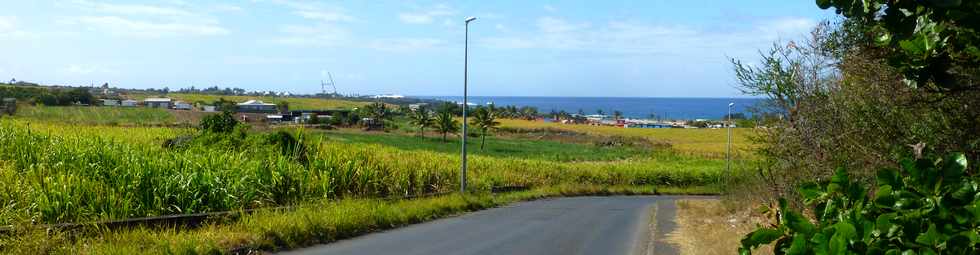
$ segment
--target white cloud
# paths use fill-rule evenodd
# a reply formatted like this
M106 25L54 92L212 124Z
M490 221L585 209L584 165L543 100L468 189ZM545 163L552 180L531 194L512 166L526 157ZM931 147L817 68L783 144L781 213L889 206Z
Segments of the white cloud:
M73 75L80 75L105 74L115 74L119 73L116 70L95 65L85 65L73 64L66 67L62 68L62 72Z
M123 36L146 37L152 38L168 36L209 36L230 34L228 30L216 24L198 24L175 22L152 22L137 20L116 16L85 16L70 20L66 23L75 23L83 25L89 29L107 32L114 35Z
M429 49L435 48L446 44L446 41L432 38L391 38L387 39L377 39L368 44L368 47L376 50L396 52L408 52Z
M19 29L19 22L17 17L11 16L0 16L0 39L13 38L17 38L26 36L29 34Z
M544 4L543 9L549 12L557 12L558 10L557 8L551 5L545 5Z
M537 19L535 29L517 35L501 36L479 39L478 43L487 47L506 49L538 49L571 50L631 54L688 54L707 51L718 52L737 51L744 48L767 44L780 37L795 38L809 30L816 23L806 18L784 18L764 21L739 29L718 31L681 25L656 24L620 21L613 21L596 26L586 22L577 22L555 17L542 17Z
M348 43L350 39L350 33L347 29L331 24L320 24L316 25L287 25L280 27L279 31L285 35L272 41L279 44L298 46L333 46L342 45Z
M346 10L337 6L328 6L317 2L282 0L273 0L270 2L290 8L294 14L307 19L323 22L348 22L357 20L352 16L347 14Z
M216 19L205 13L197 11L204 8L198 8L187 3L173 3L169 6L161 5L137 4L121 4L96 2L85 0L75 0L70 2L71 7L88 13L84 15L62 19L61 24L80 25L89 30L103 32L118 36L156 38L168 36L213 36L230 34L229 30L220 25ZM238 6L225 5L225 8L235 8Z
M409 24L429 24L438 18L450 16L457 14L455 10L448 6L443 4L439 4L424 11L414 12L409 12L399 13L398 18L403 22Z

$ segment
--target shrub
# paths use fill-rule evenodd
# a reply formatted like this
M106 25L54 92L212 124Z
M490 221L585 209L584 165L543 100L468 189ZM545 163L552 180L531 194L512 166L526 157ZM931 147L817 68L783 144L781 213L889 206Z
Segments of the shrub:
M785 199L780 200L778 225L759 229L747 235L742 241L741 254L749 254L753 248L776 241L774 249L776 254L977 254L980 250L980 198L978 177L967 175L967 158L962 154L954 154L941 160L930 159L902 160L901 170L884 169L877 172L877 190L870 196L861 183L851 181L845 170L839 169L829 182L804 184L799 191L816 219L816 224L812 223L800 213L789 209Z
M230 111L223 111L223 112L206 116L201 120L200 127L202 131L218 133L227 133L233 131L238 124L238 122Z

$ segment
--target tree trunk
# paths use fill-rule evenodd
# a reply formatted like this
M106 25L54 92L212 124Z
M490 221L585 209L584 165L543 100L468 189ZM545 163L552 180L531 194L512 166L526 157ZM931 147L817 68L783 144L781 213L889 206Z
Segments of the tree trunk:
M482 150L484 149L486 133L486 130L483 130L482 135L481 141L481 145L480 149Z
M443 142L447 142L447 132L443 132L443 134L442 138Z

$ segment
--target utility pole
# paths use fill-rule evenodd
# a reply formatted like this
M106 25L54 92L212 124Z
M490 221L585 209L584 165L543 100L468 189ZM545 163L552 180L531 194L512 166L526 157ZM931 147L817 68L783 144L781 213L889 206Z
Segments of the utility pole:
M727 155L727 171L730 175L731 173L731 159L732 137L732 127L731 123L732 111L734 104L733 102L730 102L728 106L728 113L727 117L728 127L727 126L728 140L726 153Z
M460 187L460 192L465 194L466 190L467 179L466 175L467 169L467 152L466 150L467 146L466 142L467 132L467 110L468 106L467 102L468 72L468 24L477 18L474 17L469 17L465 19L464 50L464 80L463 103L463 110L462 114L463 120L461 140L462 145L461 154L461 164Z

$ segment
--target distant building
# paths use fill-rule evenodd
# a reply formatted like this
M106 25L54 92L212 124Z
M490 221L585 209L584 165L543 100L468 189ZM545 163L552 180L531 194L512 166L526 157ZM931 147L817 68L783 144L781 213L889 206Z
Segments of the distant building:
M169 98L146 98L143 102L146 107L155 108L162 108L167 109L171 108L172 102L173 101Z
M120 101L119 100L111 99L101 99L101 105L104 106L118 106L120 105Z
M174 107L173 108L177 110L190 110L193 108L191 104L185 102L179 101L178 101L174 103Z
M216 106L208 105L204 105L200 107L202 108L204 112L216 112Z
M257 100L249 100L242 103L237 103L237 110L240 112L277 112L277 106L274 104L267 103Z
M120 102L120 106L125 107L136 107L138 102L134 100L126 99L128 100L123 100Z
M417 111L419 109L427 106L429 104L425 103L416 103L414 104L409 104L409 109L413 111Z

